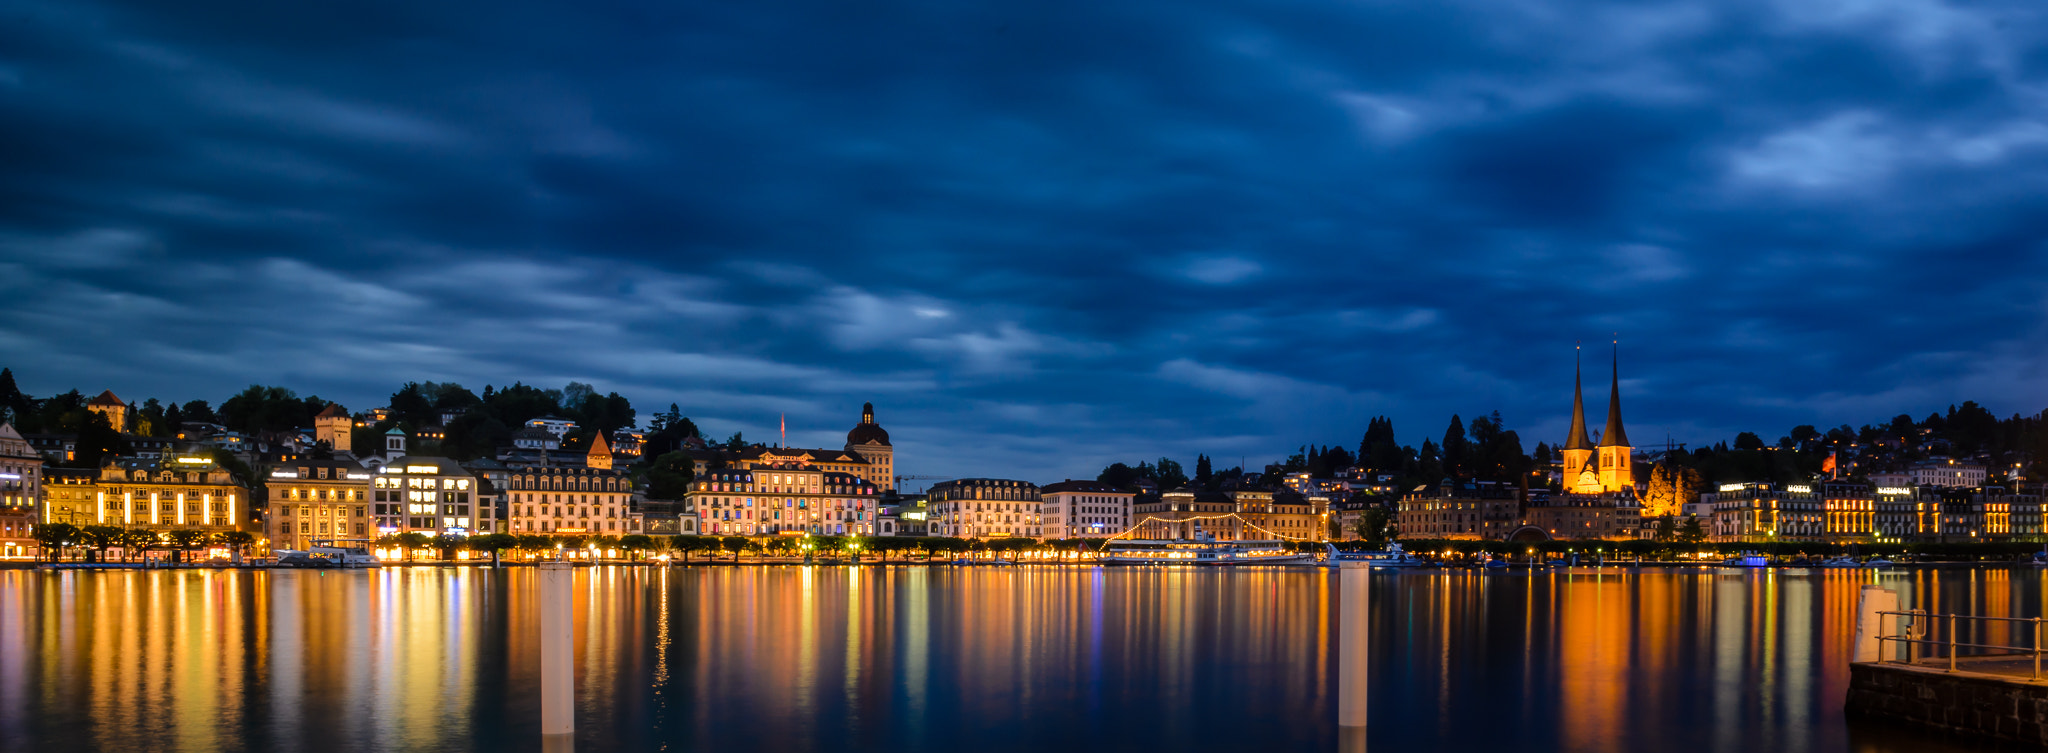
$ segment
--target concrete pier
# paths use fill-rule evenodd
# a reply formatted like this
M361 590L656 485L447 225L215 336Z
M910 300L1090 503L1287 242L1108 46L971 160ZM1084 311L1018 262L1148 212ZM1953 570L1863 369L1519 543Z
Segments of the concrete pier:
M573 568L568 562L548 562L538 565L541 651L541 722L544 751L567 751L573 745L574 719L574 683L572 597Z
M1370 570L1367 562L1347 561L1340 565L1340 613L1338 718L1340 750L1360 753L1366 749L1370 636L1369 632Z

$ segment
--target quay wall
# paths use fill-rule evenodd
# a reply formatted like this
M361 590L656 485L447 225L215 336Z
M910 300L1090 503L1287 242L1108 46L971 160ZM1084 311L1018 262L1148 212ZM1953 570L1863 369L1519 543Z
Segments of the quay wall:
M1850 684L1847 697L1847 715L1888 719L1961 734L1982 736L2037 745L2048 745L2048 684L1972 672L1950 673L1937 669L1890 664L1855 663L1850 666Z

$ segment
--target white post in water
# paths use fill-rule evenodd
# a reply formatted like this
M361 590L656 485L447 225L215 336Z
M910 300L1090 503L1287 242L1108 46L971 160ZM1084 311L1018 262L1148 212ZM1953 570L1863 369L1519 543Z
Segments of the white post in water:
M1880 661L1883 648L1878 638L1885 617L1879 612L1898 611L1898 595L1896 591L1876 585L1864 585L1860 592L1857 623L1852 661L1860 663Z
M543 748L549 750L565 749L574 730L573 705L574 701L572 595L573 568L569 563L557 561L540 563L537 569L540 582L541 692Z
M1340 570L1340 616L1338 717L1340 750L1365 751L1365 731L1367 724L1367 692L1369 645L1369 563L1360 561L1343 561Z

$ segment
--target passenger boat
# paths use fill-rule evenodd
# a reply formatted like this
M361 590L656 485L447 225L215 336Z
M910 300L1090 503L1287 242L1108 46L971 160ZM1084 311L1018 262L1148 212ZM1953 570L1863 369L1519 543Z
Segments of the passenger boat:
M1767 556L1754 552L1745 552L1738 556L1727 558L1722 564L1729 567L1741 567L1760 568L1769 567L1770 563Z
M331 540L314 540L308 550L279 550L276 554L276 563L281 566L328 568L334 567L351 568L374 567L379 563L370 551L371 539L335 539Z
M1401 568L1426 567L1428 563L1404 551L1398 541L1390 544L1386 550L1347 552L1340 551L1330 544L1325 543L1327 554L1322 564L1331 567L1339 567L1343 561L1364 561L1374 568Z
M1117 540L1109 542L1097 560L1103 565L1187 565L1210 566L1274 565L1310 564L1314 555L1292 551L1283 540L1262 540L1217 541L1207 535L1193 540Z

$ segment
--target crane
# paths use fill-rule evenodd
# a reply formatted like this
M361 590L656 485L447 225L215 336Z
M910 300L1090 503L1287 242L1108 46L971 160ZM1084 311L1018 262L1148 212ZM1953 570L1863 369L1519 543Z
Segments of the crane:
M945 476L915 475L895 475L894 479L899 490L905 480L945 480L949 478Z

